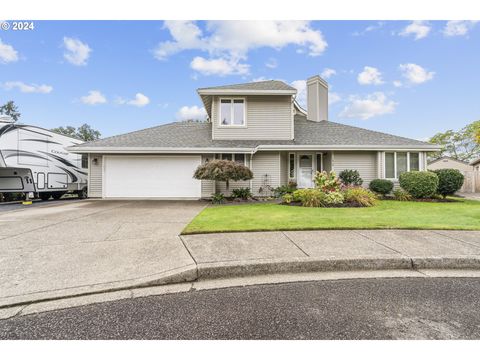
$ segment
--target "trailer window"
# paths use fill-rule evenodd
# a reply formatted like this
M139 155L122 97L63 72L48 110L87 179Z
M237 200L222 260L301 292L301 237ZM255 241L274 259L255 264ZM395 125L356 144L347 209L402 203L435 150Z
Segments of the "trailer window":
M82 154L81 157L81 167L85 169L88 168L88 154Z

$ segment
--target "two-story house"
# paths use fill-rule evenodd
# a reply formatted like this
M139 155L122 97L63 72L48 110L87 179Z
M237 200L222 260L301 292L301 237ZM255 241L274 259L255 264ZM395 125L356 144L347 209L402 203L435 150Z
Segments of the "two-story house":
M358 169L366 187L373 178L397 179L400 173L413 170L425 170L427 164L426 151L438 151L438 146L419 141L328 121L328 84L317 75L307 80L307 112L295 102L296 89L280 81L266 81L197 89L208 116L207 122L176 122L79 145L70 148L73 152L88 154L89 160L88 197L109 198L151 198L192 199L211 196L214 192L225 191L225 183L195 180L192 176L198 165L215 158L226 159L241 162L253 170L254 178L249 181L235 183L229 188L250 187L255 196L270 195L272 188L295 181L299 188L313 187L314 172L323 170L340 172L345 169Z

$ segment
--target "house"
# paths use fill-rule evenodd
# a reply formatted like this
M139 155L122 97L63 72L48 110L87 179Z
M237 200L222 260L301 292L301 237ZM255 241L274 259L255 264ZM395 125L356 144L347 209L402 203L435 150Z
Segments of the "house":
M452 158L453 157L444 156L432 161L428 163L427 167L429 170L448 169L456 169L463 172L469 171L473 171L473 166L467 162L460 160Z
M469 165L472 166L474 171L480 171L480 158L478 158L471 161Z
M267 81L203 88L197 90L208 115L208 122L175 122L75 146L68 149L74 152L89 155L89 198L139 198L192 199L211 196L214 192L225 191L225 183L192 179L192 175L199 164L218 158L242 162L254 172L254 179L231 184L230 189L237 187L250 187L255 196L270 195L273 188L295 181L300 188L312 187L314 172L323 170L340 172L345 169L358 169L365 185L375 178L397 179L401 172L413 170L425 170L427 165L426 151L439 151L439 146L419 141L328 121L328 84L317 75L307 80L307 110L302 109L295 100L297 90L281 81Z

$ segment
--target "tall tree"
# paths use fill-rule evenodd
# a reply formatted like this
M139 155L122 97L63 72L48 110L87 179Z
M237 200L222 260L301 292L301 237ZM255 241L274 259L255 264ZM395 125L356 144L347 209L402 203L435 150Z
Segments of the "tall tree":
M71 126L62 127L62 126L60 127L51 129L51 131L64 135L73 137L77 138L76 128Z
M86 141L92 141L96 140L100 138L101 134L100 132L92 128L91 127L91 126L87 124L84 124L77 129L77 134L80 139Z
M52 129L51 130L57 133L64 135L70 136L87 142L96 140L100 138L101 134L100 132L94 129L88 124L84 124L77 128L72 126L60 127Z
M14 101L8 101L7 103L1 106L0 107L0 114L10 116L14 121L18 121L19 117L20 119L21 114L18 110L18 108L15 104Z
M430 154L431 159L436 159L443 156L449 156L458 160L469 161L479 156L480 156L480 143L477 139L477 135L480 131L480 119L466 126L458 131L448 130L445 132L435 134L428 142L439 145L443 148L438 152Z

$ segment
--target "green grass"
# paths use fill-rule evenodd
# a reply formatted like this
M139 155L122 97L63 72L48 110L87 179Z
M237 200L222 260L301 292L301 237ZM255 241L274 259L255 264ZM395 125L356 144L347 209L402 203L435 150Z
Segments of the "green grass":
M208 207L195 217L189 225L183 230L183 234L222 232L255 231L331 229L438 229L480 230L480 201L459 200L455 202L441 203L386 201L380 201L375 207L365 208L309 208L271 204L259 204L216 206Z

